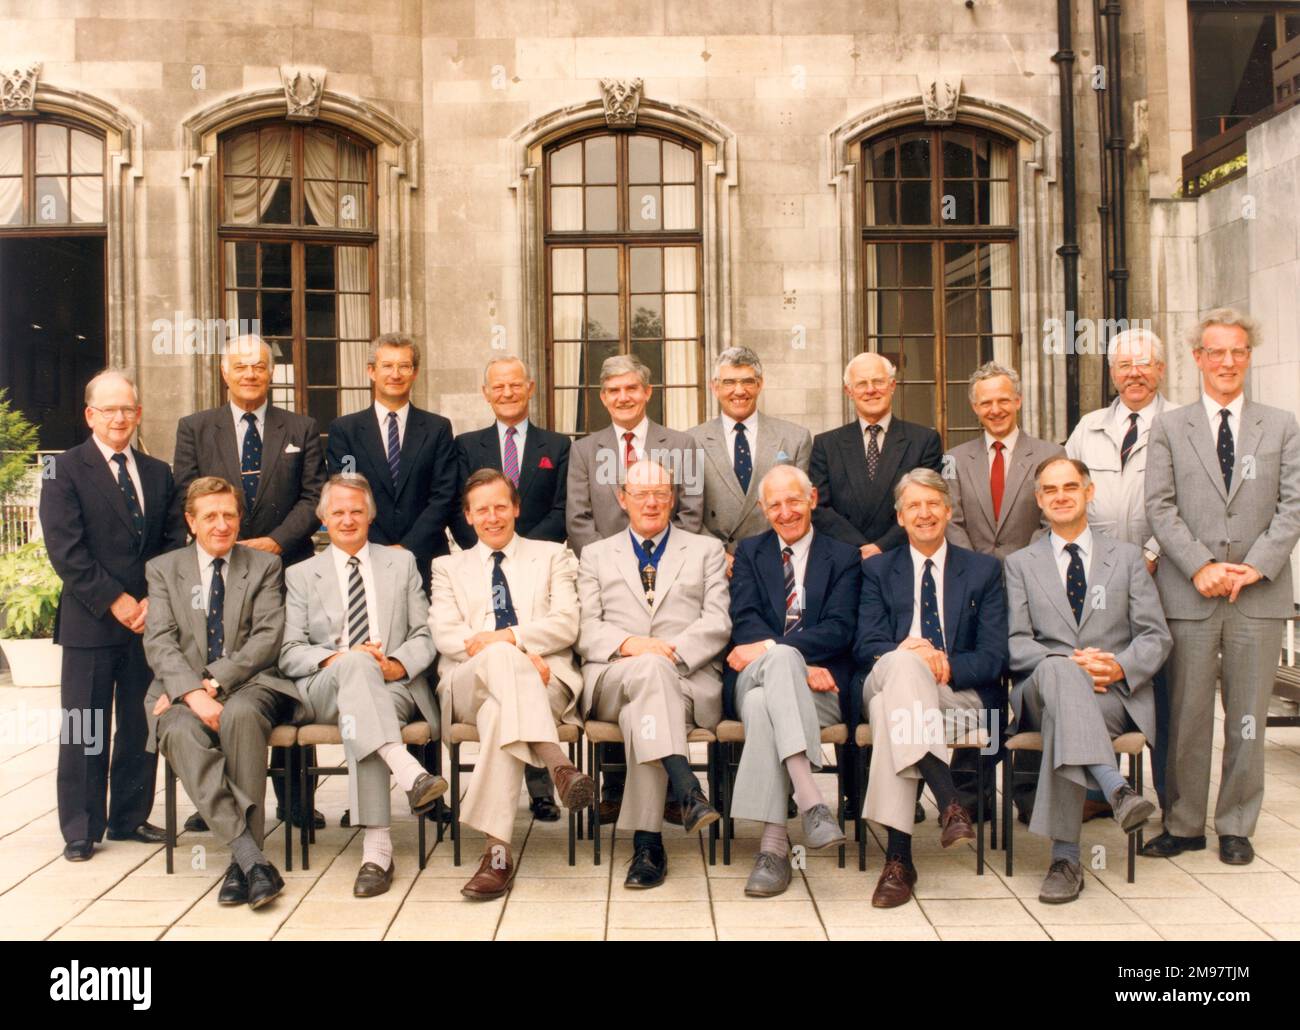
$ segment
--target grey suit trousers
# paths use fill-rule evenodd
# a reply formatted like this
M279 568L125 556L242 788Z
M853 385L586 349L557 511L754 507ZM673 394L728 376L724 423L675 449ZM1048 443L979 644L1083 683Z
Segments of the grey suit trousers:
M1088 674L1069 657L1051 655L1038 664L1032 674L1014 688L1021 695L1022 717L1018 730L1040 730L1043 740L1037 794L1030 823L1031 832L1065 842L1079 841L1084 803L1088 788L1098 786L1086 770L1087 765L1114 765L1113 739L1134 728L1119 694L1113 688L1104 693L1097 693Z
M1235 605L1222 601L1210 618L1203 620L1168 619L1174 643L1167 669L1170 710L1169 742L1166 787L1165 830L1177 836L1201 836L1205 831L1213 737L1216 671L1221 681L1224 716L1223 754L1214 828L1219 835L1251 836L1255 831L1264 793L1265 746L1264 733L1285 623L1282 619L1248 617Z
M807 685L807 666L801 652L787 645L777 645L748 665L739 675L735 689L736 703L745 727L745 738L731 804L732 817L784 825L787 820L787 803L792 785L784 761L793 756L805 753L812 765L819 768L824 763L819 729L842 721L838 692L815 692Z
M174 702L157 720L157 746L181 781L187 793L217 839L227 844L247 830L260 848L265 835L265 804L269 739L273 726L290 718L294 705L289 696L257 683L251 683L236 691L224 704L217 734L210 730L184 701Z
M390 768L376 752L387 743L401 743L401 727L412 720L418 712L416 701L406 685L399 681L386 682L377 662L367 654L349 651L315 676L303 690L309 723L338 724L349 771L349 796L351 812L357 813L353 824L371 827L388 827L391 821Z

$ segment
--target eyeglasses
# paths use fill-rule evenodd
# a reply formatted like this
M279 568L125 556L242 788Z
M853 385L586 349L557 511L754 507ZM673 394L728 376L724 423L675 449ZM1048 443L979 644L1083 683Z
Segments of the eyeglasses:
M1216 365L1223 363L1229 354L1235 364L1243 363L1248 360L1250 353L1250 348L1212 349L1198 348L1210 363Z
M755 377L746 377L744 378L728 378L719 380L715 380L722 389L727 390L732 390L738 386L748 390L756 389L760 385L760 380Z
M89 405L90 409L105 417L111 421L120 417L128 421L133 420L137 417L139 409L136 407L120 406L102 407Z
M669 488L649 490L625 490L624 495L635 503L643 504L652 499L664 503L670 502L673 497L673 491Z
M1143 362L1118 362L1111 366L1114 374L1119 377L1127 376L1134 372L1145 375L1150 372L1157 372L1163 364L1152 361Z
M396 372L403 376L412 375L416 367L411 363L407 362L398 364L384 363L375 366L378 372L385 374Z
M881 392L886 390L894 381L893 379L884 377L864 380L859 380L851 384L850 389L857 394L861 394L871 391Z

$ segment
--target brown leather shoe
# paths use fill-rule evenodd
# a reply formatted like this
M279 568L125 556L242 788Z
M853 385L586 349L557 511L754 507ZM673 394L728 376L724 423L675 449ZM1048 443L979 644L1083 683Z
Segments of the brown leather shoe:
M940 816L941 844L943 848L947 849L964 840L975 840L976 835L971 823L970 817L966 809L956 802L951 802Z
M355 879L353 892L355 897L375 897L387 892L391 887L395 870L395 864L391 860L386 870L380 868L376 863L366 862L362 864Z
M679 826L683 825L682 807L680 803L669 798L665 803L663 814L663 821L669 824Z
M1089 799L1085 799L1083 810L1082 821L1086 822L1099 817L1109 817L1113 815L1113 811L1111 805L1106 802L1101 802Z
M461 890L462 895L473 900L490 900L504 896L509 891L515 870L512 854L508 848L502 848L498 845L487 849L484 853L477 871Z
M589 806L595 794L595 784L593 779L572 765L564 765L556 768L554 775L555 788L562 806L571 810L580 810Z
M885 864L872 897L872 906L878 908L892 908L906 904L912 897L913 888L918 880L915 868L909 868L897 859L890 859Z

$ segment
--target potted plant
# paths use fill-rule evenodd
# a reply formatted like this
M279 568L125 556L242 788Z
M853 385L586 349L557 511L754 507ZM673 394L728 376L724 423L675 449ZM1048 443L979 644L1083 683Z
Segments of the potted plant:
M0 648L9 664L14 686L50 686L59 684L61 677L61 650L51 639L62 586L61 581L53 569L42 541L33 541L0 557Z

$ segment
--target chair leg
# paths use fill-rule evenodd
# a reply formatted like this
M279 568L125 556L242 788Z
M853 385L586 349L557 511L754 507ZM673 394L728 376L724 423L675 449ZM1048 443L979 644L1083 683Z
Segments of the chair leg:
M453 845L453 864L458 867L461 863L460 789L460 745L454 742L449 745L451 779L450 783L451 803L451 830Z
M308 757L309 753L303 749L300 753L298 764L299 784L299 796L305 805L310 792L308 770L311 764ZM311 819L305 819L300 830L300 840L302 867L304 871L309 870L309 852ZM286 810L286 818L290 825L290 834L292 830L292 808ZM286 788L286 803L288 799L289 792Z
M719 744L723 762L722 775L724 781L722 798L724 807L723 816L723 863L725 867L731 865L731 845L734 838L734 822L732 814L732 800L734 793L736 768L736 753L739 746L735 743Z
M836 768L838 802L837 807L837 820L842 834L845 827L845 780L844 771L845 763L848 759L847 747L841 748L836 746L837 755ZM845 844L841 843L838 848L838 868L843 869L845 865Z
M1130 885L1135 882L1136 853L1139 831L1135 831L1127 835L1127 881ZM1138 756L1130 755L1129 764L1129 781L1134 790L1140 792L1140 776L1138 760Z
M992 797L992 807L989 813L990 831L990 849L994 851L998 850L998 816L999 804L996 787L997 782L996 761L995 756L990 783L993 789ZM984 757L981 755L981 762Z
M867 780L868 748L859 748L857 756L857 768L856 787L857 795L855 799L855 822L858 841L858 857L859 871L866 871L867 839L869 835L863 813Z
M985 800L985 770L981 755L977 752L976 756L977 776L977 824L976 828L977 838L977 875L983 876L984 872Z
M580 771L584 771L582 764L582 749L580 740L569 745L569 753L570 759ZM586 812L579 811L575 813L576 819L576 840L581 842L584 838L584 828L583 824Z
M1003 830L1003 844L1005 851L1005 870L1008 877L1013 876L1013 830L1012 801L1013 775L1012 771L1013 759L1013 753L1009 752L1003 766L1002 772L1003 796L1002 812Z
M593 845L593 864L598 867L601 863L601 844L600 805L603 794L602 770L603 744L593 742L591 748L593 775L597 784L597 788L591 812L592 826L591 834Z
M573 809L567 809L568 825L568 865L572 867L576 864L576 847L578 815ZM568 746L568 756L571 764L576 764L575 744L571 742Z
M291 815L293 810L292 801L295 785L295 775L296 764L299 759L299 748L296 743L290 747L284 749L285 759L285 766L279 773L281 781L284 785L284 793L290 806L289 810ZM293 850L292 819L285 821L284 839L285 843L285 867L288 872L292 872Z
M165 849L165 866L167 874L172 874L174 870L174 852L176 844L177 830L177 803L176 778L170 763L164 759L165 827L166 838Z
M717 808L719 804L720 785L721 777L718 766L719 762L719 746L715 741L706 745L707 760L706 765L706 775L708 782L709 803ZM708 827L708 862L710 866L716 865L717 855L717 845L720 827L717 820Z

